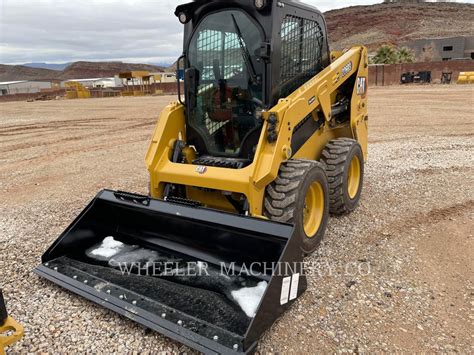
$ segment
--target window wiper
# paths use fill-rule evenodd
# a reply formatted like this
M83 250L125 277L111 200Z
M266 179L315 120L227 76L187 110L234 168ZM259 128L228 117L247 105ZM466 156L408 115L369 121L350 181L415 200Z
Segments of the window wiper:
M234 15L232 14L232 18L235 29L237 33L238 37L239 44L243 58L251 80L252 84L259 84L259 80L257 79L257 75L251 59L250 53L244 43L243 37Z

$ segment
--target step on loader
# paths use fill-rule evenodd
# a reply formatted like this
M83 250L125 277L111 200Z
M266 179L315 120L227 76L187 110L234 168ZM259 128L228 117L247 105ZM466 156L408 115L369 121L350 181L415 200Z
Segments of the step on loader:
M317 249L324 235L329 215L349 213L355 209L360 199L367 148L367 100L368 62L366 49L361 46L338 52L329 52L325 20L317 9L296 1L246 0L199 0L177 7L175 14L184 27L183 55L178 62L178 70L184 70L184 89L180 88L177 102L168 105L160 115L145 158L150 180L148 196L118 191L102 190L42 257L42 264L35 269L38 274L82 296L204 353L248 353L255 350L259 338L301 295L307 287L303 258Z

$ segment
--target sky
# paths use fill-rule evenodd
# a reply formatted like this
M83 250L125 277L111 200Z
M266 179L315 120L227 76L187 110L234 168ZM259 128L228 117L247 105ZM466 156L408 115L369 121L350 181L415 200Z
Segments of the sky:
M177 4L189 2L186 0L171 1L166 0L0 0L0 64L18 64L34 62L62 63L81 60L100 61L112 60L137 63L172 64L182 51L182 26L174 15L174 10ZM372 4L381 2L381 0L305 0L305 2L316 6L322 11L354 5Z

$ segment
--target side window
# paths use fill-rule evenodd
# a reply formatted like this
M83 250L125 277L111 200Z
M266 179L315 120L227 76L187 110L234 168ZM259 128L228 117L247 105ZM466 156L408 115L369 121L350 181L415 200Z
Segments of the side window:
M281 86L280 93L280 97L286 97L309 79L318 73L322 67L322 51L324 40L323 35L323 31L316 21L305 19L291 15L287 15L282 23L281 34L281 56L280 79Z

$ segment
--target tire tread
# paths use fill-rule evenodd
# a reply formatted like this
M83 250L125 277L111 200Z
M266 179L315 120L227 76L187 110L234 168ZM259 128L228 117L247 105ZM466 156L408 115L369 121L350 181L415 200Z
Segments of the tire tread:
M349 138L339 138L330 140L321 154L321 161L325 167L328 178L329 186L329 191L330 213L334 215L341 215L350 212L347 207L344 201L344 168L348 158L348 154L351 150L353 146L359 144L356 140Z
M315 166L319 166L324 169L323 165L320 162L308 160L289 160L281 165L279 172L278 178L267 187L267 197L265 198L264 209L265 216L272 220L280 222L289 223L293 223L293 214L296 207L297 199L297 194L304 180L303 177L309 170Z

